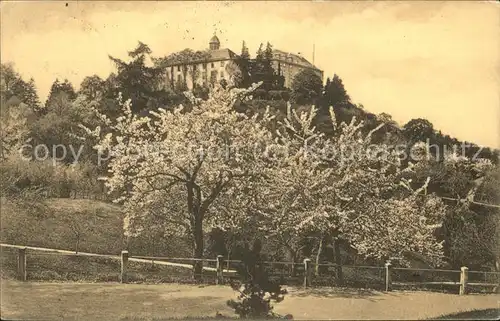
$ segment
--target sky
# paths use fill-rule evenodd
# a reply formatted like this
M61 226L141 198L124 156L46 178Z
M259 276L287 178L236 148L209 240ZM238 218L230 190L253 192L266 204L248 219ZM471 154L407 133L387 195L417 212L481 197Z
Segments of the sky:
M115 69L107 55L123 58L141 41L149 45L156 57L187 48L198 50L207 49L209 40L215 31L221 41L221 48L229 48L239 54L243 39L253 55L260 43L269 41L275 48L301 54L312 63L315 45L314 64L324 71L325 77L340 76L354 103L361 103L370 113L390 113L401 125L413 118L425 118L432 122L435 128L463 140L471 141L484 146L500 148L500 5L494 2L384 1L349 2L345 1L241 2L171 2L103 1L69 2L61 1L41 2L2 1L0 42L2 63L13 62L16 69L25 79L34 78L42 101L46 98L52 82L57 78L70 80L77 88L85 76L96 74L104 78Z

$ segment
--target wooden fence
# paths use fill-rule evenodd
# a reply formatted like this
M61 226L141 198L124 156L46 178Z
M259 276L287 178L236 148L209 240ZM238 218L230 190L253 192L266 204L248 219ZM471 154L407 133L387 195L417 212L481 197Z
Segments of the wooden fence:
M208 262L212 262L217 265L215 267L205 266L201 267L203 271L214 272L217 276L217 283L221 282L223 273L226 274L235 274L236 270L223 269L222 263L222 255L213 260L207 259L181 258L151 257L135 257L129 256L129 252L125 250L118 255L100 254L84 252L78 252L66 250L27 246L0 243L0 247L4 248L17 249L17 269L16 274L19 280L26 281L27 279L27 251L44 252L48 254L58 254L68 256L73 256L90 257L112 259L120 262L120 274L119 276L120 282L125 283L128 281L129 269L129 262L147 263L152 265L184 268L189 269L193 269L193 264L189 264L165 261L167 260L176 261L188 261L195 262L199 261Z
M458 287L458 293L463 296L470 292L471 287L491 287L498 291L500 283L500 272L469 271L467 267L463 267L459 270L425 269L394 267L387 262L383 267L377 266L341 266L345 270L350 269L358 271L371 271L371 275L378 275L376 282L380 282L384 291L390 291L397 287L446 286ZM193 270L193 266L198 261L208 262L211 266L203 266L201 270L211 273L215 278L215 284L222 284L229 278L237 278L236 270L230 268L230 264L236 265L242 262L238 260L226 260L220 255L213 259L202 259L163 257L130 256L128 251L122 251L120 255L112 255L91 253L8 244L0 244L0 247L18 251L16 256L17 266L16 274L19 280L26 281L28 268L27 251L42 252L49 254L58 254L66 256L76 256L102 258L110 259L119 262L120 267L119 276L119 281L123 283L129 282L129 268L130 262L147 263L153 265L183 268ZM339 266L332 264L321 264L317 266L309 259L305 259L303 263L285 262L262 262L272 269L276 270L278 266L282 269L287 266L299 274L294 279L305 288L317 285L322 276L331 276L329 272L338 270ZM425 274L433 274L439 273L448 275L447 279L427 280L421 277ZM489 277L493 277L494 282L476 282L477 276L483 276L484 281ZM421 278L408 282L408 274L417 275ZM191 264L180 263L171 261L189 261L195 263ZM323 275L318 271L326 271ZM473 280L469 279L472 274Z

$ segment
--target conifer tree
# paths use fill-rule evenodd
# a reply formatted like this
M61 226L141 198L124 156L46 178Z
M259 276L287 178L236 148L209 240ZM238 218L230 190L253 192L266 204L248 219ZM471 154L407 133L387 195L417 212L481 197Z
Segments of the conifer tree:
M53 100L60 96L61 93L65 93L67 97L70 101L73 101L76 97L76 93L74 88L72 84L66 79L61 83L57 78L52 85L47 99L45 105L45 107L49 107L52 103Z
M248 60L249 58L250 60L250 56L248 47L246 45L245 41L243 41L242 46L242 48L240 58Z
M263 46L263 44L261 43L258 50L256 54L256 60L258 61L262 61L264 58L264 52L262 48Z
M20 74L15 71L14 64L9 63L5 64L1 64L0 71L1 79L0 84L1 82L0 94L2 102L7 102L11 97L15 96L23 103L28 106L32 109L38 108L40 104L35 84L33 78L32 78L27 82L23 80Z
M266 48L264 52L264 60L268 63L270 63L273 56L272 52L273 52L272 46L268 41L266 47Z
M329 77L327 80L324 89L324 106L327 107L331 106L338 107L343 106L341 107L346 107L350 105L351 101L350 96L348 95L341 78L337 75L336 73L331 81Z
M151 50L146 44L139 42L137 47L128 53L131 59L128 63L115 57L109 56L110 60L114 62L117 68L116 79L119 89L122 94L124 99L131 99L133 113L138 113L150 107L157 97L158 93L158 85L161 80L162 69L157 66L149 67L146 64L146 60L151 54Z
M276 79L276 75L274 70L272 66L272 61L273 55L272 46L268 41L264 51L262 43L259 47L252 71L252 82L263 82L261 88L265 90L271 90L275 87Z
M252 66L253 66L250 60L250 56L248 47L246 45L245 41L243 41L242 46L241 54L240 55L235 61L236 64L239 68L241 72L241 81L238 87L242 87L246 88L250 86L252 81L251 76L252 70Z
M28 106L33 109L37 109L40 105L38 96L34 82L32 77L29 82L25 82L22 78L18 78L12 86L12 94L16 96L24 103Z
M233 289L239 292L238 300L228 300L227 305L235 310L235 313L242 318L265 318L274 317L272 301L278 303L282 301L287 291L281 287L278 283L271 280L264 266L264 258L261 252L262 245L260 241L256 239L251 250L247 244L243 252L242 265L238 267L238 273L241 279L241 284L233 283L231 285Z

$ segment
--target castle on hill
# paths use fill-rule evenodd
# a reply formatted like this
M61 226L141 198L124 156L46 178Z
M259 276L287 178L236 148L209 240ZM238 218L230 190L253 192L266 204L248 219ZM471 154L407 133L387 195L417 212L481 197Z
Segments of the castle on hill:
M187 62L174 62L163 64L166 72L166 86L174 87L176 82L184 82L189 89L193 89L194 85L206 86L210 83L219 82L223 79L229 80L232 72L228 65L239 57L235 52L227 48L220 48L221 44L219 38L215 35L210 39L208 49L205 56L202 58ZM318 68L300 55L280 50L273 49L271 62L276 74L284 77L284 86L290 89L293 79L296 74L305 69L312 70L323 80L323 71ZM191 72L185 72L188 66Z

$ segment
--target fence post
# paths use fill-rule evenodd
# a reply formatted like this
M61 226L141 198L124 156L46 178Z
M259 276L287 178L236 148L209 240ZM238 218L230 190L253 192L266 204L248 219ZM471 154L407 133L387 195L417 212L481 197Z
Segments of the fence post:
M385 291L387 292L392 290L392 279L391 272L392 266L390 262L386 262L385 265Z
M19 280L24 281L26 281L27 277L27 272L26 265L27 267L26 254L26 248L19 248L18 251L18 276Z
M460 282L460 286L459 295L466 295L467 293L468 274L468 267L461 267Z
M306 288L311 285L312 270L311 267L311 260L307 258L305 259L304 260L304 288Z
M216 283L217 285L222 284L223 284L223 256L221 255L217 255L216 262L216 268L217 272Z
M122 250L121 255L121 272L120 279L121 283L127 283L128 280L127 275L127 270L128 260L129 254L127 250Z

